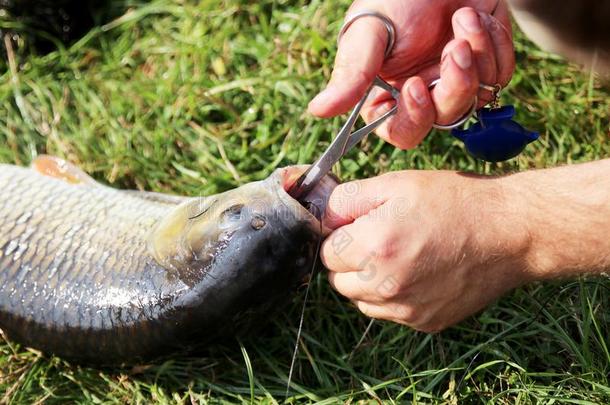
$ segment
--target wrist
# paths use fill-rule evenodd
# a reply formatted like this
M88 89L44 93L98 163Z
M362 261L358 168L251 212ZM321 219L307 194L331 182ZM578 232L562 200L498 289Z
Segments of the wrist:
M462 202L463 211L460 219L462 226L466 227L469 242L464 254L474 256L479 278L488 285L489 289L497 292L496 296L531 281L536 278L529 262L529 254L532 244L530 232L523 214L525 201L519 193L519 185L507 180L510 177L467 176L461 186L465 198Z
M553 255L547 251L548 246L544 241L544 230L537 221L544 212L540 208L544 205L532 190L536 188L535 180L530 177L532 173L528 172L528 177L519 173L500 177L496 179L503 191L502 220L507 227L507 232L511 234L517 248L513 250L518 265L516 269L519 273L523 283L542 280L548 277L555 267L549 260Z
M484 201L485 205L483 209L485 221L489 224L486 237L491 246L484 246L496 255L492 260L504 260L505 266L499 266L504 276L500 281L506 283L507 289L514 288L529 282L537 280L539 276L530 258L534 243L534 235L529 225L528 215L524 215L528 208L528 202L523 193L524 184L512 180L513 176L487 178L483 181L487 184Z
M610 191L610 159L592 163L525 172L502 178L502 181L519 202L522 220L529 242L525 257L526 273L532 280L539 280L588 274L597 274L610 269Z

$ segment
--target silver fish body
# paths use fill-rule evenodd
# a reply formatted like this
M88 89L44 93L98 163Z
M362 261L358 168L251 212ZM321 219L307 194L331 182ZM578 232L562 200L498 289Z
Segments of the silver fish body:
M117 190L81 179L75 184L40 174L33 170L0 164L0 326L10 338L29 346L68 358L107 363L157 355L192 339L205 340L233 332L240 319L251 317L265 319L270 310L282 308L291 292L311 270L317 245L323 235L318 220L283 190L290 170L279 169L268 178L213 196L202 198L187 198Z

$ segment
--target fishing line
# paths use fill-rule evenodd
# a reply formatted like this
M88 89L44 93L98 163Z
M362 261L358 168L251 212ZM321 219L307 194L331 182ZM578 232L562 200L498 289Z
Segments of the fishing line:
M361 346L372 327L375 322L376 319L372 318L371 318L369 323L366 328L361 337L357 343L352 350L348 357L348 362L352 358L354 354L360 347Z
M322 215L319 216L320 231L313 264L309 276L309 281L305 290L304 301L302 306L296 340L291 362L287 381L285 397L286 399L289 395L291 382L299 346L302 330L307 301L308 301L309 292L313 279L313 275L318 259L323 237ZM318 212L318 207L311 203L307 210L311 210L315 208Z

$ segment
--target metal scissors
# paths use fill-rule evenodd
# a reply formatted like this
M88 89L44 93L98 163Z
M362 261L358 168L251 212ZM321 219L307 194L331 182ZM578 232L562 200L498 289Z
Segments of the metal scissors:
M318 183L346 153L366 136L377 128L387 119L396 113L398 106L398 101L400 94L399 90L395 88L377 76L371 85L350 114L347 120L333 141L316 162L311 165L298 179L287 192L294 198L299 200L307 195ZM360 111L371 91L376 86L382 88L390 93L395 102L394 106L388 111L374 121L351 133Z

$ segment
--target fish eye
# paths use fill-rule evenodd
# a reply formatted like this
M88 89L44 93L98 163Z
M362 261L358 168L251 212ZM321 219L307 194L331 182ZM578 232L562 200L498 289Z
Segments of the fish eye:
M235 204L224 210L222 215L228 219L231 220L236 220L240 218L242 209L244 206L244 204Z
M251 223L251 227L255 230L259 230L263 228L266 224L266 218L260 215L255 215L251 220L250 225Z

